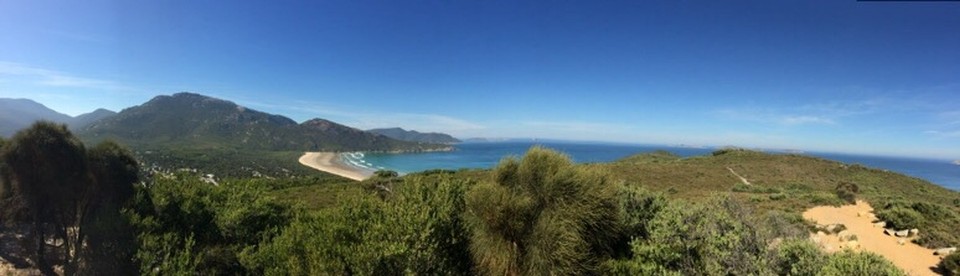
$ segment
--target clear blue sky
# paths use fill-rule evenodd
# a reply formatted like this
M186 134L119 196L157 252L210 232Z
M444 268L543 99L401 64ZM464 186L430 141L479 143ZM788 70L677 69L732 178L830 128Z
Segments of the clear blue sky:
M382 1L93 1L0 1L0 97L30 98L73 116L100 107L117 110L144 102L157 95L188 91L224 98L258 110L285 115L299 121L319 116L359 128L399 126L410 129L447 132L459 137L530 137L668 144L731 145L960 159L960 2L766 1Z

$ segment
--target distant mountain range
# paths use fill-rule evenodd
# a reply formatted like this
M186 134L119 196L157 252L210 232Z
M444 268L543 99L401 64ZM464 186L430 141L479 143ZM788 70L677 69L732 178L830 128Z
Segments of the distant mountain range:
M60 113L32 100L26 99L18 99L0 98L0 137L10 137L18 131L29 126L34 122L40 120L44 120L67 124L72 129L79 129L84 127L95 121L117 114L112 111L104 109L98 109L92 112L73 117Z
M141 105L128 108L115 115L94 122L79 130L78 135L86 141L95 142L106 139L112 139L137 148L158 148L173 147L178 148L289 151L425 151L449 149L446 145L402 141L353 128L322 119L313 119L299 124L286 117L253 110L228 101L192 93L178 93L171 96L158 96Z
M369 132L378 134L404 141L430 143L446 144L459 143L461 141L447 134L431 132L429 133L423 133L413 130L408 131L398 127L396 128L383 128L366 130Z

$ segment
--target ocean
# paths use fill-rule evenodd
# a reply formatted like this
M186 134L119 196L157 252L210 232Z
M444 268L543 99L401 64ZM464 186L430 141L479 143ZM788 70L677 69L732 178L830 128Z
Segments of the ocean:
M367 170L387 169L396 171L402 174L433 169L490 168L494 166L504 157L521 155L534 145L539 145L560 151L568 155L577 163L610 162L635 154L663 150L685 157L710 154L716 148L700 148L652 145L582 142L538 141L524 141L482 142L468 142L455 145L456 150L449 152L416 153L402 154L344 153L341 158L349 164ZM956 191L960 191L960 166L953 164L948 160L936 160L829 153L807 152L803 154L841 162L888 170L920 178Z

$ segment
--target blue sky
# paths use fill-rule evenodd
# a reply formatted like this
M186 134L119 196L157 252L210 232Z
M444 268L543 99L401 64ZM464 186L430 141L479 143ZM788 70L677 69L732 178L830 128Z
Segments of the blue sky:
M360 128L401 126L410 129L447 132L459 137L532 137L662 144L731 145L959 159L960 147L960 3L937 2L770 1L382 1L0 1L0 97L29 98L72 116L101 107L117 110L144 102L157 95L188 91L224 98L258 110L286 115L300 122L317 116Z

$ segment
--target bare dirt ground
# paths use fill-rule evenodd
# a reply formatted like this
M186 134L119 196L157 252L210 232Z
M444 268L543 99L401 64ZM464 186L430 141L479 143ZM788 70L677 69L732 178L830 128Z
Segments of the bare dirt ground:
M850 234L856 235L857 239L856 244L851 245L848 241L840 241L839 235L812 235L812 239L820 244L826 252L833 252L846 249L873 252L883 256L910 275L941 275L934 271L940 261L940 257L933 254L933 250L925 248L911 242L907 239L901 244L898 237L885 234L882 227L874 225L875 217L872 212L873 208L866 202L858 201L856 205L847 205L839 207L827 206L821 206L812 208L803 213L804 218L815 222L820 225L839 224L845 225ZM919 235L923 235L923 229L920 229Z

